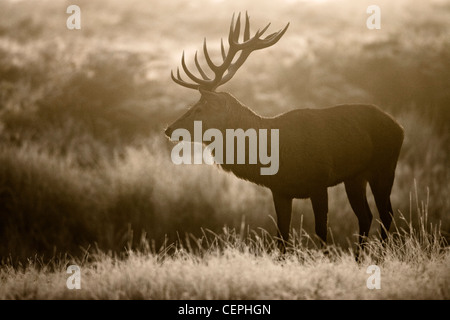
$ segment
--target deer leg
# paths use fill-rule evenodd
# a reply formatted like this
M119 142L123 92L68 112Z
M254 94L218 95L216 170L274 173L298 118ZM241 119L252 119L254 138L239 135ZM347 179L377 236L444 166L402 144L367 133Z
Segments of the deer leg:
M381 229L381 237L383 241L388 237L386 231L388 231L392 221L393 212L391 203L390 199L390 195L394 179L394 172L388 172L378 176L372 178L369 182L376 204L381 220L382 224Z
M347 194L350 204L358 219L359 225L359 243L362 249L365 244L365 240L369 233L370 227L372 220L372 214L368 205L366 195L366 186L367 182L363 177L358 177L351 180L348 180L344 182Z
M289 239L289 232L291 220L292 208L292 202L293 198L276 193L272 192L274 204L277 216L278 235L279 237L278 246L282 253L285 253L286 249L286 243Z
M311 200L315 218L315 231L317 235L321 240L321 245L326 247L327 239L327 223L328 205L328 201L327 188L324 188L311 196Z

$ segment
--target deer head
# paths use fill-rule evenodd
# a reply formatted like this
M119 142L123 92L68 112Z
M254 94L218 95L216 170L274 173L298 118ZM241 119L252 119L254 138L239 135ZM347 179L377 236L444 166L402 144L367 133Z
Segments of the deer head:
M220 65L216 65L212 60L208 52L206 41L206 37L203 43L203 51L206 62L211 71L214 75L214 78L210 78L201 67L198 58L196 51L194 61L200 77L192 73L186 66L184 51L181 60L181 65L185 73L193 83L185 81L181 77L179 68L177 68L176 77L171 71L171 76L174 82L184 87L192 89L199 90L201 96L200 100L196 103L184 114L167 128L165 132L169 138L173 131L179 128L187 129L192 135L193 131L194 121L202 121L203 129L216 128L220 130L233 127L231 120L245 115L254 114L229 93L219 93L215 92L216 89L230 80L252 52L258 50L271 46L278 42L287 30L289 23L282 29L263 38L261 38L269 27L270 23L266 25L263 29L258 30L254 36L250 38L250 25L248 13L246 13L243 37L243 42L239 42L241 26L240 12L235 23L235 14L232 18L228 38L229 47L227 53L222 40L221 43L221 53L223 61Z

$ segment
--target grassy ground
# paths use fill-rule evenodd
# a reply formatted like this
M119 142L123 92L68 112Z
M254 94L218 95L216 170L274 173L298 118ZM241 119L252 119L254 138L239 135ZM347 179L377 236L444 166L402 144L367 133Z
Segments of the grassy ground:
M450 299L450 275L448 267L450 262L450 251L443 249L443 240L437 228L425 227L422 215L422 231L417 232L412 229L396 231L383 246L378 240L371 240L357 262L352 252L331 246L326 251L306 248L303 243L309 239L306 234L296 234L286 255L281 255L275 248L277 243L264 232L254 233L246 238L227 228L220 234L205 233L205 237L189 240L189 246L172 245L157 253L148 248L139 252L128 251L126 257L118 258L102 253L90 255L86 253L83 259L73 260L66 258L43 264L36 260L30 260L28 265L22 268L3 267L0 271L1 286L0 299L227 299L424 299ZM69 276L66 272L67 266L75 263L80 266L81 288L69 290L65 284ZM367 270L372 264L380 268L380 287L369 289L368 283L373 285L373 270Z
M220 254L212 253L200 259L195 257L182 255L159 262L156 256L133 256L125 260L115 261L104 257L97 263L81 267L81 290L69 290L66 286L68 275L63 268L51 273L30 267L21 272L2 272L3 281L0 293L1 299L242 299L450 299L450 278L448 274L449 254L438 260L425 260L419 263L407 263L394 259L381 263L381 289L368 289L366 283L371 274L366 272L369 263L357 264L351 256L347 255L331 259L317 253L307 262L302 264L294 255L281 262L269 256L256 256L230 249Z
M175 298L188 293L190 297L265 297L333 297L332 291L319 290L329 278L337 297L425 297L448 298L448 252L433 254L430 260L419 258L430 254L422 247L406 259L402 254L368 258L362 265L355 264L351 255L357 230L357 221L348 203L342 185L330 189L329 238L338 252L326 257L314 248L313 239L292 251L282 262L275 252L261 252L247 242L243 247L234 239L226 250L186 251L185 233L201 240L206 229L223 236L223 226L244 231L243 239L252 239L250 230L264 230L275 235L274 210L269 191L238 179L211 166L175 166L170 160L171 145L164 136L163 129L199 97L198 93L176 86L168 74L179 65L183 49L189 62L206 36L214 58L220 37L226 37L232 12L249 10L253 30L271 20L274 31L290 21L289 30L275 47L253 54L233 79L223 87L262 115L270 116L298 107L319 108L342 103L374 103L393 115L405 129L405 140L398 166L392 196L398 230L411 228L399 212L408 217L413 229L420 230L420 212L427 207L427 222L439 227L443 238L450 238L450 152L449 148L450 60L450 6L448 1L377 1L382 10L382 29L374 31L366 28L366 9L373 1L258 1L154 1L134 0L126 3L106 1L76 1L82 11L82 30L66 30L66 1L0 1L0 225L1 297L107 297L103 288L124 287L115 297ZM313 214L309 201L295 200L292 232L314 234ZM72 292L65 290L66 255L83 267L83 292ZM370 292L364 288L365 268L373 259L379 260L384 271L383 290ZM237 290L237 269L245 266L258 277L245 279L248 289ZM177 243L176 249L161 261L160 247L167 243ZM220 281L215 279L215 265L229 265ZM121 273L147 285L141 287L125 284ZM376 237L380 225L374 220L370 237ZM177 274L177 266L201 270ZM282 283L269 293L265 288L276 281ZM375 219L379 217L369 192L369 200ZM201 289L189 285L204 276ZM119 274L116 279L106 274L110 268ZM295 272L317 276L292 277ZM147 272L156 278L141 279ZM89 259L83 260L89 247ZM404 280L406 286L394 285ZM310 252L307 260L302 252Z

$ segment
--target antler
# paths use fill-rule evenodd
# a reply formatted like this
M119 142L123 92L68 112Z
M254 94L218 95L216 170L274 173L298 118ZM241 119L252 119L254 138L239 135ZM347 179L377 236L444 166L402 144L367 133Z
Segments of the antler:
M271 34L262 39L260 38L270 26L270 23L261 30L258 30L254 36L250 39L250 28L249 17L246 11L245 28L244 26L243 42L239 44L240 31L241 25L239 12L236 23L234 22L235 14L232 17L228 39L229 48L226 54L223 42L221 39L221 53L223 61L221 65L216 65L211 59L208 51L205 38L203 44L203 51L208 66L214 74L214 79L210 79L199 64L196 51L194 61L197 69L201 77L200 78L190 72L186 65L183 51L181 62L182 67L186 75L195 83L190 83L185 81L181 78L179 68L177 68L177 76L176 78L171 70L171 78L178 84L191 89L202 89L210 91L214 91L219 86L229 81L246 60L253 51L265 48L273 45L279 41L289 27L289 23L281 30ZM235 55L240 52L239 57L233 62Z

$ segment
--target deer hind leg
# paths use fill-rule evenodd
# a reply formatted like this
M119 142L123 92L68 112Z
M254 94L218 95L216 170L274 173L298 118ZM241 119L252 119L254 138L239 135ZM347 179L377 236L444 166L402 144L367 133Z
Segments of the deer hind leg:
M278 235L279 237L278 246L282 253L285 253L286 249L286 244L289 239L289 235L291 219L292 211L292 204L293 198L278 194L279 193L272 192L273 196L273 199L277 216Z
M366 237L368 236L373 216L371 212L367 201L366 194L366 190L367 180L363 177L357 177L350 180L344 182L347 195L351 206L358 219L359 225L359 243L363 248L365 241Z
M380 217L382 223L381 230L381 237L384 241L387 237L387 231L389 230L392 220L393 214L393 210L391 205L390 196L395 175L393 170L383 172L382 174L375 175L369 180L369 184L371 188Z
M315 219L315 231L317 235L322 241L322 246L327 244L327 238L328 202L327 188L324 188L311 196L311 200L313 208Z

